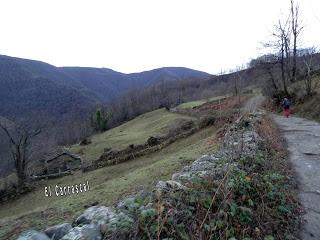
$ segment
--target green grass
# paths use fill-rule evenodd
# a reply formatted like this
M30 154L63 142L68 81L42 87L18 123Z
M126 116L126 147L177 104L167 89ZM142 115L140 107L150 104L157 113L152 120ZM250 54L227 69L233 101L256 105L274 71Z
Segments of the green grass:
M0 190L2 190L6 188L6 184L11 185L11 184L15 184L19 181L18 180L16 173L11 173L11 174L4 178L0 178Z
M88 145L84 146L75 145L71 146L70 150L75 153L80 155L86 160L94 160L98 158L104 151L106 147L114 149L120 150L126 147L131 144L140 144L145 143L147 139L151 136L168 133L169 130L173 123L179 119L192 119L190 117L167 111L164 108L144 114L143 114L130 121L127 122L115 128L109 130L103 133L94 135L91 139L92 143Z
M293 114L297 114L298 116L303 117L308 119L313 120L320 122L320 96L319 94L314 96L313 96L305 100L304 103L300 104L297 105L293 107Z
M304 80L301 80L294 83L289 86L289 91L291 91L295 92L295 93L300 95L304 93L305 93L305 84ZM318 93L320 93L320 76L313 76L313 83L312 81L313 86L316 85L316 88L314 90Z
M195 100L197 101L186 102L188 103L183 103L178 106L179 109L187 109L199 106L207 102L207 100Z
M208 102L210 102L220 100L225 98L229 96L217 96L219 97L214 97L207 99L198 100L185 103L180 104L177 108L180 109L189 109L195 107L200 106Z
M179 140L170 145L166 148L152 154L116 165L99 169L87 173L77 172L73 175L57 179L38 182L36 190L20 197L19 199L9 202L1 206L0 211L0 215L3 220L0 220L0 239L5 238L6 234L14 238L14 234L30 228L42 229L46 226L65 221L70 221L84 210L84 205L92 203L96 201L103 205L109 205L115 202L121 198L134 192L139 188L149 190L155 185L158 180L165 180L170 178L173 173L178 171L185 165L190 163L202 155L216 150L216 146L212 140L216 130L213 126L202 130L184 139ZM75 184L87 181L88 180L91 187L91 191L77 195L62 197L44 197L44 186L55 186L56 184L67 185ZM159 130L166 126L163 122L171 122L160 120L162 127L157 127ZM146 114L139 119L150 117L155 121L150 115ZM165 118L174 119L171 114ZM165 113L161 109L158 113ZM138 121L135 125L139 125Z
M320 77L315 77L314 80L317 84L317 88L315 90L316 94L314 96L305 98L303 103L295 105L293 105L293 114L302 117L312 120L316 120L316 121L320 122L320 104L319 106L320 98ZM290 86L290 90L295 92L299 92L304 91L304 81L300 81L295 83Z

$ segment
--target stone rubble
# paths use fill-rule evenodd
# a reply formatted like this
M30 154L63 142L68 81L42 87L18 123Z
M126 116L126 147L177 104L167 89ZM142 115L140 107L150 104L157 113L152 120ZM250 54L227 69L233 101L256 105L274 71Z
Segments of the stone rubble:
M78 226L81 225L90 224L94 224L99 226L106 223L115 216L115 214L111 208L103 206L94 206L85 210L83 214L81 215L75 220L74 225Z
M72 225L69 223L63 223L65 224L56 225L48 228L43 232L52 240L58 240L62 238L64 236L72 229Z

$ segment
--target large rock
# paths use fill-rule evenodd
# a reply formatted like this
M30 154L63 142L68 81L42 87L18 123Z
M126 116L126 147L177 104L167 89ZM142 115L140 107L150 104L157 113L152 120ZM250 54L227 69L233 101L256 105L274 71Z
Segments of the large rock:
M25 232L24 232L19 236L17 240L50 240L50 239L46 234L33 230L29 230Z
M218 159L216 158L208 155L204 155L199 159L193 162L191 165L184 168L183 171L208 171L212 170L216 167L216 163L214 162Z
M184 120L180 127L181 127L182 130L188 130L194 127L195 126L195 122L191 120Z
M79 144L80 146L84 146L90 144L91 144L91 140L87 138L86 138L82 140L81 140Z
M193 173L189 171L184 171L182 172L174 173L172 176L172 180L177 182L181 182L183 183L188 182L191 178L192 180L193 174Z
M71 230L72 226L70 223L64 223L62 224L53 226L46 229L45 232L50 239L53 240L58 240L62 238L64 236Z
M61 240L101 240L102 238L102 237L99 226L95 224L89 224L91 225L86 225L79 227L75 227L70 230Z
M207 177L209 176L215 179L217 179L221 177L219 173L221 172L219 167L218 169L217 165L217 161L219 158L213 155L203 155L202 157L195 161L190 165L183 168L181 172L176 173L172 175L172 180L175 181L183 183L183 184L188 182L194 178L203 177Z
M186 185L186 183L192 182L195 179L202 178L206 178L210 177L212 179L221 179L223 176L223 169L213 168L215 169L207 170L188 171L179 172L181 173L176 173L172 176L172 180L175 181L180 182Z
M81 225L88 224L92 223L100 225L105 224L112 218L115 216L115 215L111 208L103 206L94 206L85 210L85 212L76 219L74 223L76 224L74 225Z
M172 180L167 180L169 181L159 181L156 186L157 191L161 193L164 193L173 191L177 191L186 190L187 188L180 183Z
M147 144L150 146L154 146L160 144L160 140L159 137L150 136L147 141Z

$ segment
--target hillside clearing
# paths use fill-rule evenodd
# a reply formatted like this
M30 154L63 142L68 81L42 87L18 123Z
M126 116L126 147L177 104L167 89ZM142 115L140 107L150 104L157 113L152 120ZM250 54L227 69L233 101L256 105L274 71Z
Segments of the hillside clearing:
M214 137L216 131L215 126L201 130L187 138L176 141L168 147L150 155L116 165L99 169L86 173L78 172L73 175L58 179L43 181L39 182L36 190L25 195L16 200L2 205L0 211L0 215L4 218L0 223L1 228L0 233L0 238L12 236L24 229L30 228L41 229L45 226L54 224L62 221L71 221L75 215L80 213L85 205L89 205L95 202L105 205L110 205L120 198L142 188L147 190L159 180L164 180L169 179L172 174L199 157L205 153L215 152L216 148ZM44 186L67 185L77 184L88 180L91 187L91 191L77 195L64 197L44 197ZM36 210L31 206L37 206Z
M168 112L164 108L157 110L143 114L130 121L127 122L117 127L100 134L96 134L91 137L91 144L84 146L74 145L70 147L71 151L82 156L86 160L92 161L96 159L103 153L105 148L110 148L119 150L127 147L131 144L141 144L145 142L151 136L165 134L169 131L171 126L180 119L194 119L191 117L170 112Z
M176 107L179 109L188 109L200 106L208 102L216 101L218 100L222 100L229 97L228 96L228 95L224 96L220 96L214 97L207 99L198 100L189 102L183 103Z

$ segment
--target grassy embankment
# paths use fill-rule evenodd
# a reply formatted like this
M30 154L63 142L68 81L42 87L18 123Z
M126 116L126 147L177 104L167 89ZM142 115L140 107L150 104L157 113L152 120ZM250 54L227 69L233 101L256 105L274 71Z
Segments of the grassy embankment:
M320 122L320 77L315 75L314 79L314 83L316 83L316 87L317 86L315 90L316 94L311 97L304 97L303 102L299 103L298 104L293 106L293 113L297 115L311 120L315 120ZM297 92L296 88L297 89L304 89L304 81L300 81L292 85L290 89L295 92Z
M31 228L38 229L42 229L49 225L66 221L70 221L84 210L84 206L97 202L103 205L109 205L115 202L122 197L130 194L141 188L149 189L159 180L165 180L170 178L172 174L196 159L203 154L215 151L216 145L214 142L214 136L216 131L215 127L209 127L198 132L192 135L187 138L178 140L166 148L154 153L134 160L84 173L79 171L72 175L56 179L48 180L44 180L37 183L35 190L14 200L0 206L0 238L13 237L23 230ZM109 147L119 149L126 147L130 144L136 144L145 142L149 136L154 135L165 134L176 121L180 118L191 118L186 116L169 112L161 109L148 113L144 114L116 128L110 130L104 133L93 136L91 144L83 147L77 146L72 146L71 150L77 152L82 152L83 156L91 160L99 156L105 147ZM71 196L49 197L44 197L44 187L49 186L53 187L57 184L62 186L82 183L88 180L91 188L89 192Z
M131 144L140 144L145 143L150 136L161 135L167 134L173 124L180 119L192 119L191 117L174 113L167 111L164 108L143 114L130 121L123 124L115 128L109 130L103 133L94 135L91 138L91 144L84 146L80 146L77 144L70 147L71 151L82 156L86 160L91 161L96 159L103 153L105 148L110 148L119 150L123 149L127 147Z
M223 96L213 97L212 98L199 100L189 102L180 104L177 108L180 109L189 109L194 107L198 107L199 106L209 102L221 100L225 99L229 96L227 95Z

